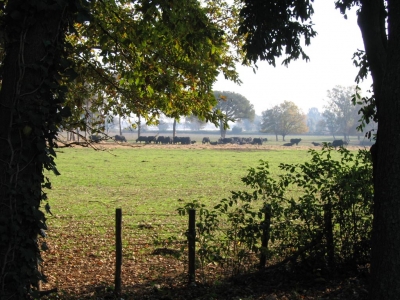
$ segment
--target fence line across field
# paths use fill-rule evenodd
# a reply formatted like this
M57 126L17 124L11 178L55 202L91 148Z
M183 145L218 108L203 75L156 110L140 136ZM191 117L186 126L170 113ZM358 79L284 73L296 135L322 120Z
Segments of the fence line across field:
M66 238L67 245L58 245L66 247L71 246L75 255L82 254L86 251L86 257L102 258L108 254L115 252L114 271L114 289L117 296L121 293L123 278L122 270L124 263L135 264L142 270L163 263L168 264L169 260L160 260L152 259L147 255L169 256L180 261L188 283L193 285L196 281L196 275L200 274L203 279L208 273L204 270L199 270L196 266L196 210L189 210L187 222L177 222L169 223L164 220L162 223L148 223L139 221L137 225L132 225L132 217L138 217L145 216L156 217L158 221L162 221L157 217L182 218L182 216L165 214L136 214L129 212L123 216L121 208L115 210L115 222L100 220L90 220L94 215L64 217L56 219L70 221L64 226L51 226L52 221L50 218L49 235L51 239L53 234ZM232 275L234 266L228 263L223 266L209 266L216 273L223 277ZM269 224L264 224L262 246L268 244L269 232ZM265 254L261 253L258 265L248 266L248 269L265 266L266 260ZM102 224L84 224L96 221L102 221ZM80 250L74 249L75 243L80 246ZM55 258L49 256L50 261L54 262ZM265 220L270 218L266 211ZM107 217L110 215L96 215L100 217Z

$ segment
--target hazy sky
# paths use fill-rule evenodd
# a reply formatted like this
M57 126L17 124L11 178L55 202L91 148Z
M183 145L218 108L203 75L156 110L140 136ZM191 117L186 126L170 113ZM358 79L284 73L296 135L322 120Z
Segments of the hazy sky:
M356 85L354 81L358 71L352 62L353 53L358 49L364 49L360 31L357 22L355 10L348 14L347 21L334 6L334 1L317 1L313 3L314 9L313 21L318 34L305 49L310 58L310 62L299 60L291 63L287 69L278 62L276 69L264 62L257 62L258 70L255 75L250 67L236 66L243 84L239 86L224 79L223 75L218 76L218 80L214 85L214 90L225 91L232 91L240 94L247 98L254 106L257 114L286 100L295 102L306 114L311 107L316 107L322 111L327 99L327 92L337 85L348 86ZM372 82L369 78L360 85L365 95Z

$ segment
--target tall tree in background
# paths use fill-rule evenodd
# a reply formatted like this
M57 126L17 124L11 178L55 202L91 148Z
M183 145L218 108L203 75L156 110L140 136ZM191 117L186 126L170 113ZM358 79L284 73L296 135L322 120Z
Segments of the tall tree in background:
M195 116L194 115L190 115L185 118L185 122L189 127L192 131L193 130L197 131L203 129L207 124L208 123L202 120L201 120Z
M219 111L225 116L227 120L234 122L244 119L249 119L253 121L255 114L254 106L243 96L237 93L226 91L214 91L214 95L218 102L214 109L215 111ZM226 129L221 122L220 125L220 129L221 137L225 137L226 133Z
M364 43L365 51L356 51L354 58L360 69L356 82L371 74L373 82L373 97L362 99L363 107L362 111L366 124L371 120L379 121L376 144L372 147L374 187L374 220L373 224L370 293L371 299L389 300L398 298L400 291L400 225L400 136L396 133L400 125L400 111L398 87L400 80L400 14L400 0L335 0L335 5L344 16L351 7L357 6L358 23ZM260 59L275 65L275 59L285 54L284 65L297 58L308 59L301 44L309 45L315 34L311 20L313 12L312 3L308 0L298 0L281 2L262 0L242 0L243 6L241 12L242 22L239 32L245 39L245 48L247 59L254 62Z
M323 118L321 114L318 109L319 108L313 107L311 108L310 108L307 114L307 124L310 133L315 133L316 131L317 125L319 121Z
M338 122L337 121L336 115L332 112L328 110L327 110L323 112L323 116L324 118L323 123L326 128L327 131L332 135L334 140L337 138L335 136L338 132L340 127ZM319 125L321 126L322 125L322 121Z
M274 133L276 136L276 140L278 140L278 135L282 135L283 142L285 140L285 136L289 134L298 134L305 133L309 130L306 124L306 117L301 111L293 102L289 101L284 101L284 102L262 113L262 120L260 130L262 132Z
M329 130L333 135L337 132L343 135L344 140L348 141L351 134L355 134L357 126L359 125L359 121L360 117L358 113L361 108L360 104L355 105L351 102L356 91L354 86L352 87L347 87L337 86L328 92L328 100L323 115L327 120L327 124L331 124L336 130L331 132L331 128L328 126Z
M210 19L210 10L194 0L154 1L135 1L35 0L10 0L1 2L0 11L3 26L0 43L5 51L1 61L0 124L0 235L0 299L26 299L28 294L35 297L38 281L43 279L37 266L40 261L40 250L37 237L46 228L45 216L40 207L50 210L48 204L42 202L46 197L45 188L50 188L50 182L43 175L43 169L53 170L58 175L54 162L57 134L61 127L66 128L72 126L86 130L86 115L99 116L98 124L104 125L103 115L128 115L132 113L143 116L147 120L155 120L163 112L169 116L195 114L200 118L217 124L223 116L217 111L211 110L217 103L212 91L212 85L219 72L235 81L237 76L222 27ZM75 92L67 87L78 88Z

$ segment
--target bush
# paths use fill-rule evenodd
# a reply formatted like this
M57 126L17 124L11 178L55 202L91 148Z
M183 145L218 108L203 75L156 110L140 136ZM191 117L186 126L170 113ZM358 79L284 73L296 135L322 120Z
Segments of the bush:
M372 226L372 202L373 198L372 169L370 153L363 149L354 154L343 147L337 151L330 147L324 147L321 151L309 150L311 160L302 164L282 164L278 167L283 171L283 175L271 176L268 162L260 161L260 167L248 169L248 175L241 179L249 189L245 191L233 191L228 199L224 199L212 210L208 210L198 202L193 202L180 209L181 215L189 208L200 208L200 219L197 223L197 237L200 247L200 259L203 265L208 262L233 263L236 272L240 271L254 252L269 258L275 257L283 262L287 261L311 264L312 268L321 268L332 270L340 264L358 264L368 262L370 251L370 234ZM222 222L228 223L224 230Z

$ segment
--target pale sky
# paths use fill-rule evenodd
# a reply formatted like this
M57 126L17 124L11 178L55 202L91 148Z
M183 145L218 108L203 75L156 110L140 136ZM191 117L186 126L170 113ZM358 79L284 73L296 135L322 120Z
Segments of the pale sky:
M313 22L318 35L311 41L311 45L303 48L310 58L309 63L299 60L291 63L288 68L281 65L278 60L276 69L266 63L259 61L256 75L250 67L237 66L238 73L243 83L239 86L224 79L223 75L219 76L217 81L212 89L222 91L232 91L240 94L247 98L253 105L258 115L263 111L281 103L286 100L294 102L306 113L310 107L317 107L321 113L327 100L327 91L338 85L351 86L356 84L354 80L359 70L352 63L353 53L358 49L364 49L360 31L357 22L355 10L348 14L347 21L334 6L334 1L314 1L314 9ZM372 83L370 77L360 85L364 96Z

